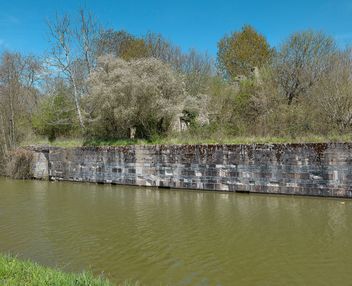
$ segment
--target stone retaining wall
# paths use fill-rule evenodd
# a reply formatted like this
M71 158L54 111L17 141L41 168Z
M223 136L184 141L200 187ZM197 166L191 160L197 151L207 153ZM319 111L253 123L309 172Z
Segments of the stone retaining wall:
M51 148L31 148L34 152L43 154L35 165L38 174L42 173L44 178L46 173L43 169L43 158L47 158L47 173L50 180L60 180L132 185L209 190L285 194L307 195L337 197L352 197L352 143L325 143L323 144L264 144L242 145L155 145L112 147Z

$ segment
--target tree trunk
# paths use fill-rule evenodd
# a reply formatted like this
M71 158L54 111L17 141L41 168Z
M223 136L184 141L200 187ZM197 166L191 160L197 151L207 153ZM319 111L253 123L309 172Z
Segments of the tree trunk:
M16 146L16 134L15 119L14 112L13 99L11 95L10 102L10 146L13 150Z
M76 84L75 85L74 79L72 79L74 90L74 98L76 110L78 117L81 129L83 130L85 127L82 114L81 111L79 99L79 97Z
M3 139L3 148L5 155L8 152L7 139L6 140L5 125L4 120L2 115L0 112L1 126L2 133Z

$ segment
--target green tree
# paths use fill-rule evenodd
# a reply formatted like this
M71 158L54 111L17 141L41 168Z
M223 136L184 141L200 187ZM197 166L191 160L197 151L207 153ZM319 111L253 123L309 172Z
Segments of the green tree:
M219 69L227 78L234 79L236 76L241 75L250 76L252 68L256 67L260 68L261 67L270 60L273 54L273 50L268 43L263 35L259 34L252 26L245 25L240 32L234 32L229 36L224 36L218 43L218 49L217 60Z
M47 136L49 141L53 141L59 136L68 136L73 134L78 128L78 124L75 113L75 107L74 102L67 87L60 83L55 87L54 94L46 97L40 102L37 112L33 115L32 120L33 128L36 134Z
M138 38L132 35L125 31L115 31L110 29L103 32L97 42L97 55L102 56L108 54L112 54L125 60L149 57L150 53L144 39Z

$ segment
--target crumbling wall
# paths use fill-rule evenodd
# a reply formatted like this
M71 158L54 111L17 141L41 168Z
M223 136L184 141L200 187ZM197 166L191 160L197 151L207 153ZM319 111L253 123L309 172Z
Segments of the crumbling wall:
M34 179L43 180L48 180L49 178L49 148L47 147L40 147L30 146L32 147L27 147L26 150L32 153L32 158L31 175Z

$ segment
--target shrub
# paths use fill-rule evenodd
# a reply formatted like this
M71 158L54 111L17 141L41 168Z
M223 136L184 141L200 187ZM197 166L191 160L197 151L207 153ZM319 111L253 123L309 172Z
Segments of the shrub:
M54 95L49 96L43 99L39 106L37 113L33 114L32 123L34 130L37 134L47 136L49 141L53 141L59 136L67 136L71 135L78 129L78 125L75 110L74 103L71 97L69 96L68 91L62 87L55 91Z

